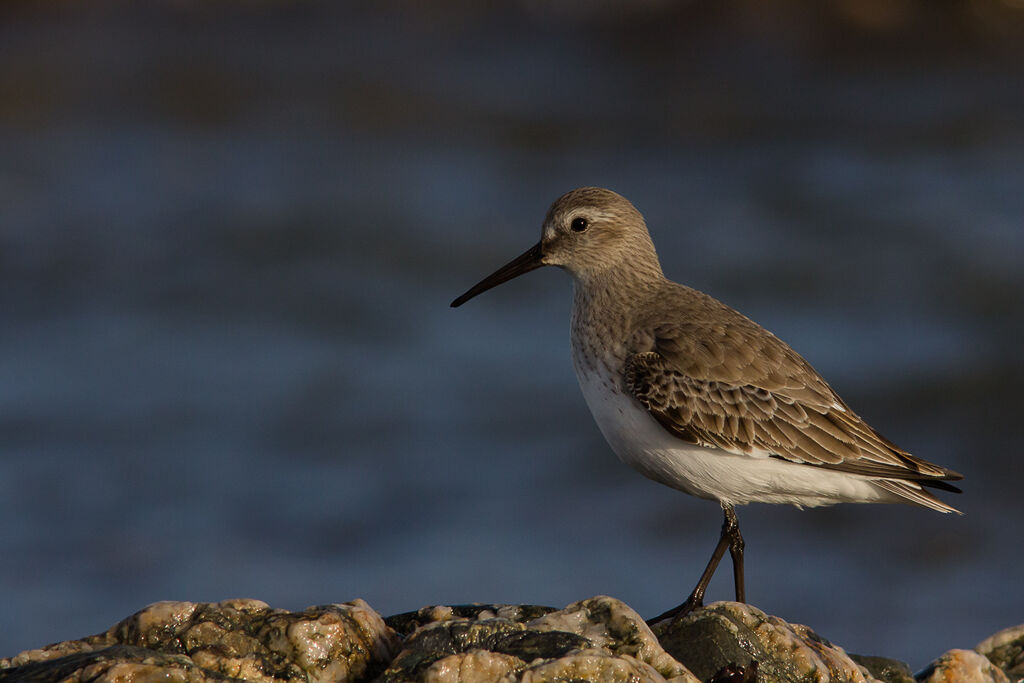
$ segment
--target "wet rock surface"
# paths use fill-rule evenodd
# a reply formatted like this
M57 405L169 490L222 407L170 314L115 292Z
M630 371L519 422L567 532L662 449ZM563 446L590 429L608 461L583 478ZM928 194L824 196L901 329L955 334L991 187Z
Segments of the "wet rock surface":
M662 622L653 628L666 650L686 666L701 680L708 680L729 667L748 669L756 665L759 679L784 683L817 680L839 682L863 683L877 680L869 671L852 660L843 650L824 639L805 626L790 624L776 617L772 617L749 605L730 602L718 602L678 620Z
M884 657L866 656L851 654L851 659L867 671L873 677L885 683L914 683L915 679L908 665L900 661Z
M742 603L718 602L678 620L659 623L650 628L636 612L616 599L599 596L558 609L531 605L433 606L383 619L363 601L311 607L298 613L274 609L257 600L232 600L219 603L162 602L151 605L100 634L24 652L0 662L0 682L27 681L119 682L308 681L403 683L469 683L488 680L510 683L629 681L633 683L740 683L801 681L915 683L963 682L998 683L1024 680L1024 625L1000 631L971 650L949 650L914 677L902 661L849 654L804 626L791 624Z
M412 615L398 615L387 620L403 633L414 624L416 628L407 637L402 651L380 679L389 683L404 681L465 681L478 680L559 681L672 681L686 683L698 681L682 665L665 652L641 617L620 601L605 597L597 597L570 605L562 610L532 606L475 606L426 608ZM467 669L467 662L485 667L486 675L480 676Z
M958 649L953 649L944 654L918 675L916 679L922 683L1010 683L1010 680L1003 671L984 656L972 650Z
M1024 681L1024 625L1019 625L1001 631L981 642L975 649L1003 671L1012 681Z
M384 669L400 648L400 639L365 602L358 600L349 603L312 607L297 613L272 608L258 600L233 600L216 603L160 602L149 606L100 634L24 652L10 659L0 660L0 681L38 681L61 680L88 681L218 681L236 679L255 681L334 681L370 679Z

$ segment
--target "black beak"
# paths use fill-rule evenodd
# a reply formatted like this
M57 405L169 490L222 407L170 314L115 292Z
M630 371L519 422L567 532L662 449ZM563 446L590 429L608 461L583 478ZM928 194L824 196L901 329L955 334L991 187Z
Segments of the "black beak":
M541 243L538 242L535 246L484 279L457 298L451 303L451 307L457 307L485 291L516 277L545 265L542 261Z

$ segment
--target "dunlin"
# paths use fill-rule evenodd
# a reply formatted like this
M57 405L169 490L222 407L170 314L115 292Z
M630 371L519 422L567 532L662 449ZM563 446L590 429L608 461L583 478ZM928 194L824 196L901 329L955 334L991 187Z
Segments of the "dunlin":
M942 512L958 511L934 496L927 488L961 492L946 481L962 479L958 473L913 456L883 437L855 413L801 356L770 332L709 295L665 279L643 217L628 200L610 190L589 187L572 190L554 202L544 220L540 242L451 302L454 307L501 283L542 266L559 266L574 278L571 342L574 366L584 397L603 435L620 459L651 479L694 496L719 502L725 515L719 541L694 590L685 602L650 621L679 616L701 605L709 582L727 548L733 560L736 600L744 602L743 541L733 506L756 502L812 507L847 502L914 504Z

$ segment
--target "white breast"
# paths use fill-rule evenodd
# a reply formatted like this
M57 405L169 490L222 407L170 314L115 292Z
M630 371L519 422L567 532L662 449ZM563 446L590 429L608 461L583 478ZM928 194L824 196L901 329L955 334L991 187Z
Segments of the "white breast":
M604 437L620 459L649 478L692 495L736 505L754 502L779 503L810 507L845 502L899 502L898 498L873 484L865 477L784 461L765 452L753 455L732 452L690 444L672 435L655 420L639 402L621 391L619 378L612 375L601 362L595 368L587 369L577 362L577 376L586 401Z

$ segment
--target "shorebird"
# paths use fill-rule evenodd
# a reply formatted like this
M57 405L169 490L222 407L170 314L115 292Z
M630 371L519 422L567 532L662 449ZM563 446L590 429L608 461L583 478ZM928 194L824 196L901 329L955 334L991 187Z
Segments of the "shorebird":
M961 492L947 481L962 479L960 474L911 455L879 434L848 406L807 361L776 336L712 296L666 279L642 215L625 197L606 189L586 186L569 192L553 202L544 220L540 242L468 290L450 304L455 308L486 290L542 266L557 266L570 273L574 282L571 341L573 364L586 402L602 434L620 459L652 480L697 497L719 502L725 516L719 541L694 590L682 604L654 618L649 623L679 617L700 606L709 583L727 548L732 559L736 600L745 603L742 538L734 506L757 502L813 507L848 502L913 504L946 513L959 511L934 496L927 488Z

